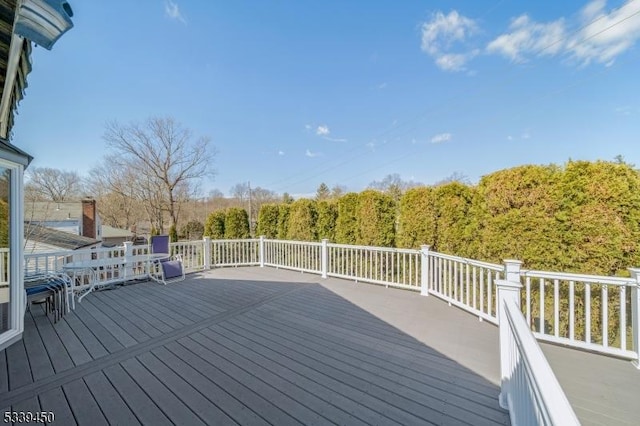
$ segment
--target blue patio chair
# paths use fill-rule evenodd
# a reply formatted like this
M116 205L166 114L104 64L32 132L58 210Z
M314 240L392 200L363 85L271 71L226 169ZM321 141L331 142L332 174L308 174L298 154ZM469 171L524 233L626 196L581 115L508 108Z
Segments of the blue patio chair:
M161 258L154 261L154 266L152 269L151 277L156 281L166 285L168 283L180 281L185 279L185 274L181 257L180 255L171 256L169 246L169 235L159 235L157 236L152 236L150 241L151 253L156 254L166 254L166 257Z

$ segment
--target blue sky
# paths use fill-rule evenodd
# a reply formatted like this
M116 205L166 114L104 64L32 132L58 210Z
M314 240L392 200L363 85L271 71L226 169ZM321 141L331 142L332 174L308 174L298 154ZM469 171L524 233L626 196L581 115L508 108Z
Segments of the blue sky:
M172 116L199 135L209 136L217 150L215 179L202 185L206 189L218 188L226 193L233 184L244 181L282 193L312 194L321 182L358 191L391 173L429 184L459 171L474 181L493 171L523 164L565 163L568 159L609 160L619 154L640 166L640 54L640 0L539 2L501 1L370 1L241 1L214 2L194 0L81 2L72 1L75 27L61 38L51 52L35 47L26 98L20 104L12 141L35 157L34 166L76 170L83 175L107 153L102 137L106 120L141 121L150 116Z

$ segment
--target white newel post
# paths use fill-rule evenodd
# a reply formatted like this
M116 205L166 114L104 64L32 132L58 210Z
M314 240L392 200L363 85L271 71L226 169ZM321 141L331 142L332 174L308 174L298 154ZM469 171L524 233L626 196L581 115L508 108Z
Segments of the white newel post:
M430 285L429 278L429 261L430 261L429 257L430 245L422 245L421 248L421 295L425 296L429 296L429 289Z
M322 239L321 244L321 277L323 278L327 278L328 268L328 239Z
M265 238L262 234L259 238L259 261L260 267L264 267L265 265L265 254L264 256L265 250Z
M206 270L211 269L211 239L208 235L203 238L204 250L203 254L204 258L204 269Z
M505 268L505 280L496 280L498 296L498 307L497 311L499 326L500 357L501 375L501 390L499 398L499 403L502 408L508 409L509 382L512 374L512 362L511 358L512 354L510 350L511 345L510 341L513 337L506 319L505 306L505 302L508 298L517 304L520 308L520 293L522 286L520 279L520 269L522 262L517 260L504 260Z
M632 325L633 345L633 350L637 353L637 358L633 361L633 365L640 370L640 311L639 313L640 305L640 268L629 268L631 276L635 281L635 285L631 290Z
M124 272L124 276L125 280L132 276L133 276L133 263L131 259L133 255L133 241L125 241L123 244L125 248L125 260L126 264Z

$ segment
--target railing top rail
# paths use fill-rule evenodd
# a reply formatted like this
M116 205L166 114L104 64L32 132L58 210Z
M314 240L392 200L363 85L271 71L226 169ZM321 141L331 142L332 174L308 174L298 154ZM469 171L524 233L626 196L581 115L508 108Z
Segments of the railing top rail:
M299 245L316 246L320 246L323 244L320 242L311 242L292 240L267 239L264 239L265 242L269 242L286 244Z
M235 243L244 242L248 243L253 242L257 242L260 240L258 239L218 239L214 240L211 240L211 243Z
M624 286L635 286L636 282L631 278L609 276L605 276L582 274L572 273L556 272L532 270L521 270L520 275L524 277L540 278L558 280L570 281L594 284L602 284Z
M431 251L430 250L429 255L435 257L450 260L475 266L493 270L498 271L504 271L504 265L497 264L476 260L448 254Z
M421 250L412 249L398 248L394 248L374 246L352 245L344 244L328 243L327 246L329 247L340 248L361 249L387 252L402 253L415 254L419 254Z
M505 299L505 311L508 323L527 369L532 373L529 376L536 393L541 399L543 414L549 420L549 424L568 425L579 425L576 415L540 347L530 330L524 317L515 301L510 299Z

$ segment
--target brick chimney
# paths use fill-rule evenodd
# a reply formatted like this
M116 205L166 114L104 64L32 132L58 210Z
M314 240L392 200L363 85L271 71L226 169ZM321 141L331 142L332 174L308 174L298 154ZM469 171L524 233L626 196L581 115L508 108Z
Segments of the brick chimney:
M93 199L82 199L82 235L91 238L96 239L96 201Z

